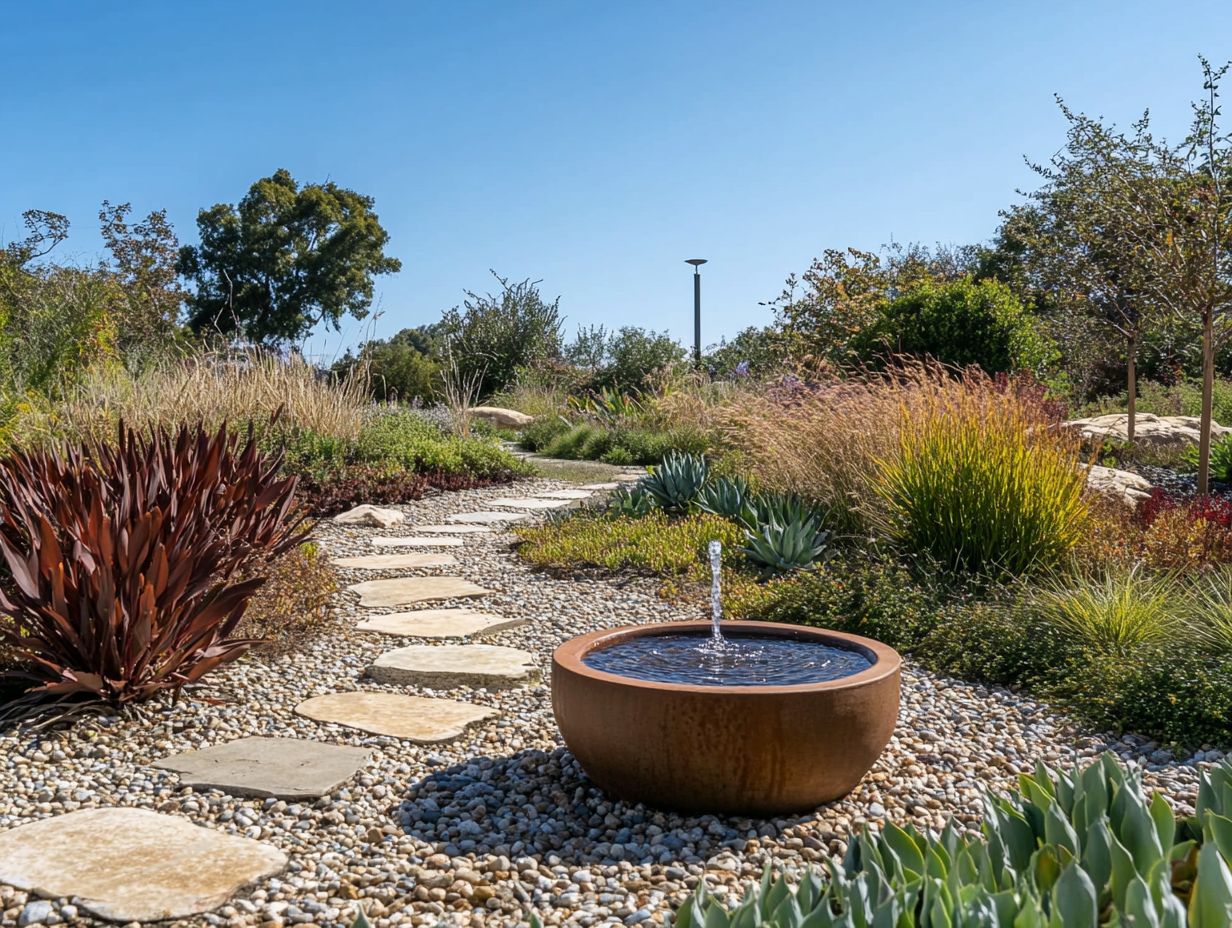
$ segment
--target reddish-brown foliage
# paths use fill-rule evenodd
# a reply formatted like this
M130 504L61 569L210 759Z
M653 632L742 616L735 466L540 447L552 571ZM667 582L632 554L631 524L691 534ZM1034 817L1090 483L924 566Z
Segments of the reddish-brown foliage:
M0 586L0 642L11 650L31 691L50 696L92 696L113 704L135 701L194 681L221 664L236 659L253 641L230 638L264 576L251 573L261 563L293 548L305 538L304 517L294 502L296 479L278 477L280 460L260 455L251 433L242 448L224 426L216 434L184 426L174 436L161 429L147 438L120 424L118 444L17 452L0 461L0 551L11 575Z

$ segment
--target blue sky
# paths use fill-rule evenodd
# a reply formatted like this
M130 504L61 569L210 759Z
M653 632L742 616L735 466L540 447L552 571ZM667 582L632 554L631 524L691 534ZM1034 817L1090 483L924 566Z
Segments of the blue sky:
M403 272L379 279L377 336L434 320L467 289L488 289L490 267L507 276L538 278L546 295L560 294L568 324L644 325L691 341L692 293L685 257L704 256L705 342L771 318L760 305L825 247L914 241L960 243L990 238L1000 210L1032 179L1022 155L1045 158L1062 144L1064 127L1052 94L1083 110L1127 122L1149 106L1164 133L1181 132L1201 84L1195 56L1232 58L1232 4L1224 2L679 2L224 2L55 2L7 4L0 21L0 81L5 139L0 148L0 241L21 236L20 213L31 206L68 213L75 227L62 255L90 262L99 247L95 218L100 200L131 201L137 213L165 207L183 240L194 241L196 211L219 201L237 201L254 180L284 166L302 181L329 179L373 196ZM348 320L341 335L314 337L307 349L330 356L374 326Z

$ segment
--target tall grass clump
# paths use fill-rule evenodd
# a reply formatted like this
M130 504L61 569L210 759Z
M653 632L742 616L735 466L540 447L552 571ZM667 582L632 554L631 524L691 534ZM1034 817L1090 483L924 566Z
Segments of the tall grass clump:
M906 550L925 553L951 569L992 576L1017 575L1059 564L1081 540L1088 515L1084 475L1076 464L1078 449L1073 437L1054 427L1047 405L1034 396L974 374L966 374L925 390L915 390L900 401L896 444L875 463L876 492L885 504L885 528Z
M1168 574L1155 574L1139 569L1109 572L1097 578L1079 578L1068 581L1054 580L1042 586L1033 597L1033 605L1038 615L1078 646L1103 653L1125 653L1144 646L1164 645L1185 635L1186 606L1183 591L1175 576Z

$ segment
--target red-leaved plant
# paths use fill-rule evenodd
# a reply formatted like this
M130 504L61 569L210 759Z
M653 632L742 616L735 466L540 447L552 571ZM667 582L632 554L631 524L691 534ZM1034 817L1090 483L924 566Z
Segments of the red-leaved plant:
M295 503L296 479L279 477L280 459L260 454L250 431L243 448L224 426L211 435L200 425L144 437L120 423L117 445L16 452L0 461L0 550L10 575L0 582L0 639L21 668L7 675L24 680L35 697L97 698L116 706L194 682L216 667L239 657L255 641L230 638L254 593L264 582L259 566L299 544L307 534L304 516Z

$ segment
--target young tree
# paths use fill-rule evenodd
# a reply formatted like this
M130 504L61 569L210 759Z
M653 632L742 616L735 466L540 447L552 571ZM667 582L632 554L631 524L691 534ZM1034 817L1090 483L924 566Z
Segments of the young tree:
M284 168L255 183L238 205L219 204L198 214L199 246L181 248L178 266L179 274L196 283L197 291L189 297L187 322L195 332L216 330L258 343L276 345L303 338L321 321L337 330L344 314L360 320L367 315L374 293L373 276L400 271L401 262L383 253L389 238L373 210L374 200L330 182L300 186Z
M151 212L143 221L130 225L127 219L132 207L129 203L115 204L104 201L99 213L102 237L111 257L111 270L124 294L126 306L118 325L119 340L124 344L154 345L175 332L181 305L185 294L178 281L179 243L164 209Z

